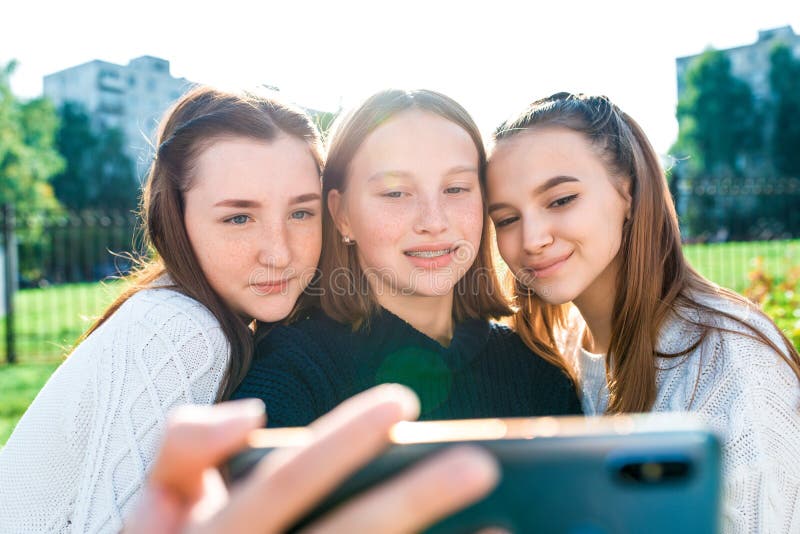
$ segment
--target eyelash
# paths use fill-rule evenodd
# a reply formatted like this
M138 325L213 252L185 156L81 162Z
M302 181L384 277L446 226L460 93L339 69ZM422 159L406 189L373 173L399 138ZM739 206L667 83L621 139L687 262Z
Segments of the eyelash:
M456 194L464 192L469 192L470 189L465 187L459 186L453 186L445 189L445 193ZM453 190L457 190L458 191L453 191Z
M300 210L293 212L290 216L291 219L296 220L304 220L314 216L313 212L309 210ZM300 214L304 216L300 218L295 217L295 215L297 215Z
M577 198L578 194L574 194L564 197L560 198L551 203L549 207L558 208L564 207L569 204Z
M241 214L224 219L224 222L237 226L243 226L247 222L252 219L250 216ZM313 212L309 210L298 210L290 214L290 219L302 221L314 216ZM236 222L236 219L246 218L241 222ZM296 217L296 215L302 215L302 217Z
M467 192L471 189L465 187L459 186L454 186L445 189L444 192L448 194L457 194ZM387 198L398 199L408 194L401 191L390 191L381 195L382 196Z
M557 199L548 206L557 209L566 206L574 201L579 195L575 194ZM509 217L495 222L495 227L502 228L511 224L519 220L518 215L513 217Z
M501 228L509 225L515 222L520 218L518 217L510 217L494 223L497 228Z
M224 219L224 222L232 224L237 226L241 226L245 224L248 220L252 220L249 216L240 214L241 215L235 215L231 217ZM247 220L243 221L245 222L239 223L236 222L233 220L238 219L243 217Z

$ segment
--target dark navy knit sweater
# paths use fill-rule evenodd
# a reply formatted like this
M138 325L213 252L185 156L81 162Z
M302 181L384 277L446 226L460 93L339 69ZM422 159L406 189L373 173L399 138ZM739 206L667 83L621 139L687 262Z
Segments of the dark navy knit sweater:
M405 384L417 393L421 401L421 420L580 414L581 405L573 385L564 373L529 350L518 335L507 327L480 320L469 320L456 324L450 347L444 347L384 308L371 320L368 328L353 332L351 326L337 322L318 311L292 325L275 326L258 345L252 366L232 398L260 397L265 403L270 427L300 426L307 425L346 399L375 385L389 382Z

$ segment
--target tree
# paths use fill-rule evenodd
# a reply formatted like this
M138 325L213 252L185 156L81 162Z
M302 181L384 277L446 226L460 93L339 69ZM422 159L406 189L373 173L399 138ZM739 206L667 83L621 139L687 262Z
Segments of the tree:
M64 162L55 147L55 134L58 127L58 118L52 105L48 100L39 98L24 102L16 98L11 91L10 80L17 63L13 61L8 64L0 67L0 186L0 204L9 203L15 205L17 213L23 214L37 211L58 209L58 204L48 180L63 168Z
M130 210L136 207L139 183L135 178L132 163L123 150L124 139L120 131L115 129L93 129L90 117L79 103L67 102L60 109L61 126L57 136L57 146L67 162L65 170L53 179L55 194L64 205L75 210L94 209Z
M723 51L707 50L690 65L686 73L686 88L679 100L677 110L679 125L679 136L673 150L682 163L682 176L691 194L687 204L686 221L689 233L695 235L704 233L729 235L733 237L746 237L753 225L757 210L757 200L735 194L745 177L763 166L764 142L763 112L758 108L749 85L732 74L729 60Z
M686 73L686 90L678 102L677 117L679 122L678 151L691 158L695 172L716 177L744 174L747 161L761 149L762 117L756 107L752 92L748 84L732 75L729 60L722 51L707 50L692 63Z
M790 48L784 44L779 44L770 53L770 83L774 107L773 122L774 126L771 138L771 150L773 162L776 170L781 177L800 177L800 59L795 58Z

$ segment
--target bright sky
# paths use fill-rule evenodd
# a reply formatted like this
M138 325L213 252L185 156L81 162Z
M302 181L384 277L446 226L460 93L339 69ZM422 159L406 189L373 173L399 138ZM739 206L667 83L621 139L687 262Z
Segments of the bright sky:
M21 97L39 96L44 75L97 58L121 64L144 54L169 59L173 76L228 87L274 84L298 104L328 111L352 104L372 92L387 87L439 89L463 104L486 133L530 101L560 90L606 94L641 123L658 151L665 153L677 136L675 57L698 53L708 46L723 48L753 43L761 29L790 25L800 34L800 0L751 0L583 1L489 0L478 4L464 0L280 1L200 0L72 1L10 0L4 3L0 28L0 63L15 58L20 62L11 87Z

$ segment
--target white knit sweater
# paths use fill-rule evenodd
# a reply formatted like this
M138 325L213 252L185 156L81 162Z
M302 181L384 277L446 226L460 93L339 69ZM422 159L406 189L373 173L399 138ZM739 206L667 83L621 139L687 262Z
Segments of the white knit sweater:
M685 357L657 359L657 395L652 411L690 411L699 413L723 440L723 531L727 533L800 533L800 384L788 365L768 346L743 334L747 329L729 318L701 316L699 311L684 311L682 316L710 321L735 333L713 330L700 346ZM589 415L602 414L608 406L608 392L605 376L605 358L580 349L586 326L576 312L568 333L563 339L562 349L577 371L581 385L584 411ZM663 354L678 353L699 339L699 330L674 314L666 322L660 333L657 349ZM773 323L756 310L715 297L705 297L700 301L714 308L726 311L764 332L782 351L784 346Z
M165 288L140 291L122 305L101 327L80 344L51 377L22 418L0 454L0 533L65 532L119 532L124 517L134 504L159 445L168 411L179 404L213 404L227 364L230 349L218 323L204 306L189 297Z

